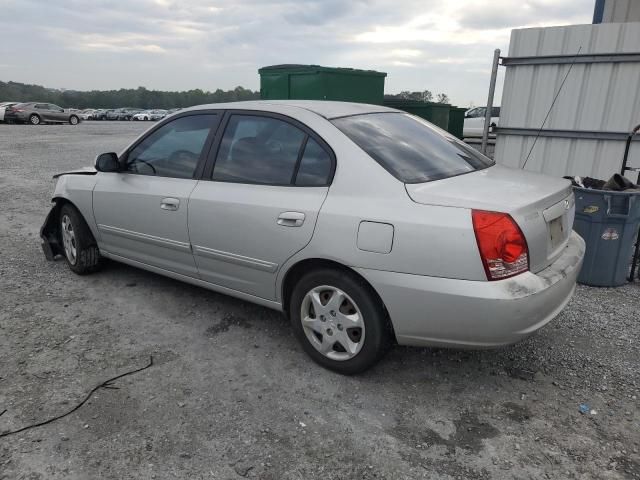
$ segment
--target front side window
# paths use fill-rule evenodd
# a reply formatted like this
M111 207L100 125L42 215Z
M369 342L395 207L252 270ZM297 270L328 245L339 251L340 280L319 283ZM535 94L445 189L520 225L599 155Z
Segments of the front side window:
M220 181L277 185L288 185L292 182L302 145L306 135L302 130L284 121L271 117L247 115L232 115L229 120L222 139L214 167L212 179Z
M149 135L127 155L126 171L138 174L180 178L192 178L196 169L201 154L216 118L216 114L205 114L180 117L164 125Z
M486 168L493 165L493 161L455 137L439 129L423 119L407 114L394 112L357 115L334 119L333 124L345 134L370 156L399 180L405 183L421 183L450 177Z

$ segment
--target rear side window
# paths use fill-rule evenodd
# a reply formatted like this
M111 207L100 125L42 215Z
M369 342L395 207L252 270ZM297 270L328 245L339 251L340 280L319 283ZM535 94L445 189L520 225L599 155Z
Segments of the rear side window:
M402 113L378 113L349 116L333 120L333 124L396 178L405 183L421 183L450 177L486 168L493 165L493 161L448 133L417 117Z
M332 166L332 160L328 153L312 138L303 130L286 121L271 117L245 114L235 114L230 117L224 132L214 166L212 179L218 181L272 185L323 186L328 184Z
M332 163L331 158L327 152L313 139L309 137L304 150L296 177L295 184L299 186L322 186L327 184L331 173Z

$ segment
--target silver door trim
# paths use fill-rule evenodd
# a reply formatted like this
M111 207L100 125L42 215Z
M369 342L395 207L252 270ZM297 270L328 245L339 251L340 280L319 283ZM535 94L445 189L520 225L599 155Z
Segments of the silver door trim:
M193 245L193 253L196 255L235 264L273 273L277 270L278 264L262 260L222 251L196 245Z
M214 291L267 307L279 311L283 311L283 307L280 302L260 297L242 292L193 277L174 272L158 267L124 257L101 250L100 254L107 258L155 273Z
M120 228L101 224L98 224L98 228L100 232L138 241L156 246L174 249L179 251L191 253L191 245L188 243L141 233Z

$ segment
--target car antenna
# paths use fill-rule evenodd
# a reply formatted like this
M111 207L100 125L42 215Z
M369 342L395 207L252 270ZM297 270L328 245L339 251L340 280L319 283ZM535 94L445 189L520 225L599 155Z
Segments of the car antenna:
M560 86L556 93L547 113L537 133L533 143L523 164L521 168L524 169L527 163L546 122L557 99L580 53L582 46L580 46L570 65Z

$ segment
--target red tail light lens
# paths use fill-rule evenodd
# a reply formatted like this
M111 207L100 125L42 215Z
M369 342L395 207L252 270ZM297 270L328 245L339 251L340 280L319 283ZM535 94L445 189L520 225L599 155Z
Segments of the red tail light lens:
M519 227L510 215L504 213L478 210L472 210L472 219L475 235L486 274L489 281L508 278L529 270L529 261L528 248L525 237Z

